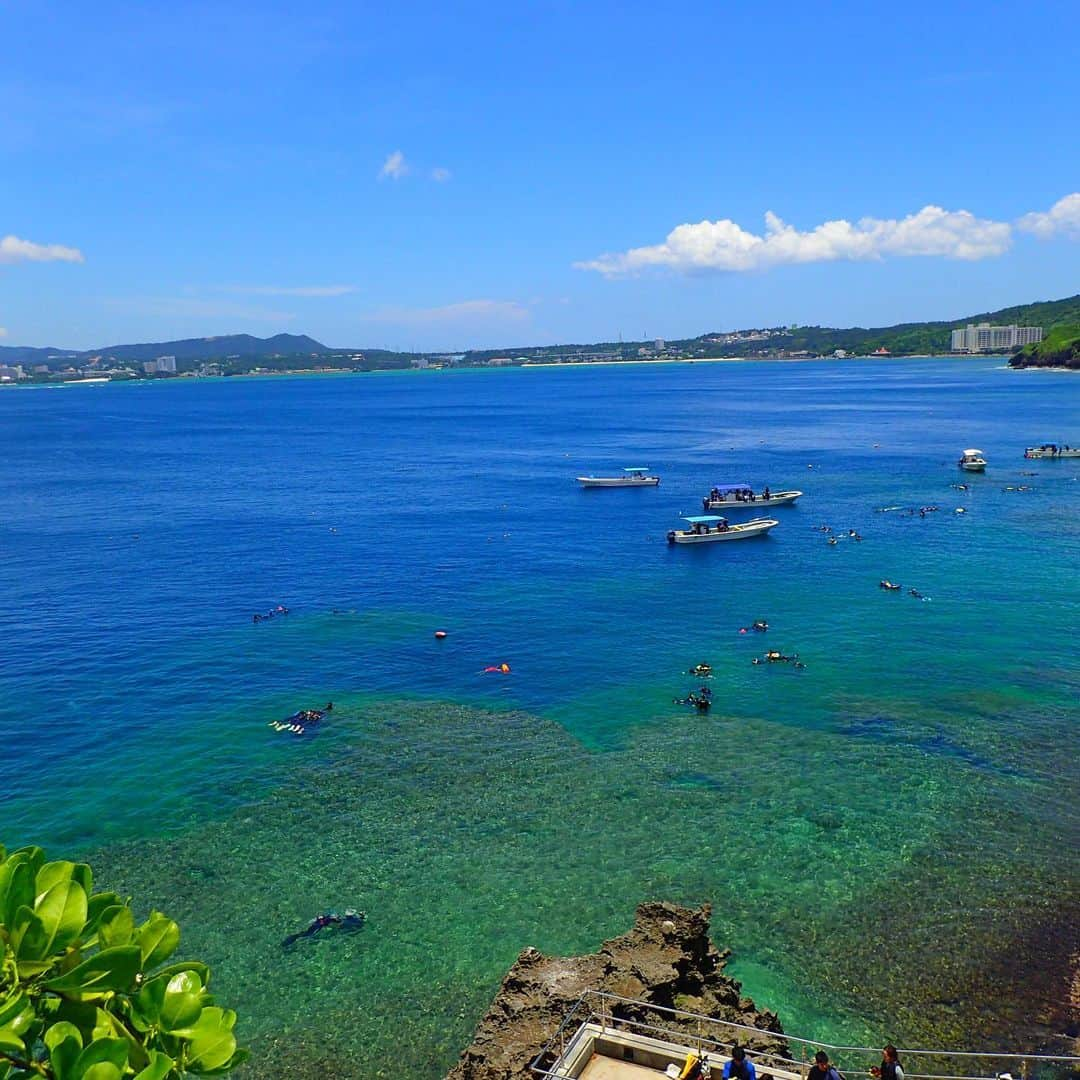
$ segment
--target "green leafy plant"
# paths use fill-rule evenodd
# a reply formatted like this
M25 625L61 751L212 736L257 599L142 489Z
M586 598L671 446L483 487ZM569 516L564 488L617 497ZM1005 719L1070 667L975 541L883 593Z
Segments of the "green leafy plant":
M40 847L23 848L9 854L0 846L0 1080L125 1080L170 1080L191 1075L212 1076L228 1073L249 1056L238 1047L233 1030L237 1014L214 1004L207 988L211 975L205 964L194 961L165 964L180 943L178 924L157 911L137 926L129 902L112 892L93 893L91 867L67 861L48 862Z

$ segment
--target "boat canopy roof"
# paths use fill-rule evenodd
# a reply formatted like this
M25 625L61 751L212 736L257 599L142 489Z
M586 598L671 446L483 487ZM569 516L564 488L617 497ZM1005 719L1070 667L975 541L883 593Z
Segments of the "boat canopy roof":
M981 449L970 448L963 451L964 455L978 456L982 456L984 452Z
M622 471L629 473L647 473L649 467L627 467Z
M738 483L734 484L721 484L715 485L715 489L722 493L736 492L741 491L752 491L751 485L744 483Z
M724 517L712 515L704 516L691 516L685 517L682 519L691 524L714 524L726 521Z

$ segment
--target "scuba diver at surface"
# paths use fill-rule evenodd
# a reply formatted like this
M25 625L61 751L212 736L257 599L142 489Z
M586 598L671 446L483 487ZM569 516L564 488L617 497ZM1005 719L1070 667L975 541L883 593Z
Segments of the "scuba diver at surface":
M673 699L673 703L683 705L690 705L703 712L708 710L711 706L711 702L712 692L708 686L702 685L699 689L688 694L686 698L682 699Z
M314 937L322 930L328 927L334 926L346 931L356 931L362 928L366 920L366 913L355 909L347 908L343 914L338 914L334 912L323 913L315 917L304 930L288 935L282 942L282 946L287 948L302 938Z

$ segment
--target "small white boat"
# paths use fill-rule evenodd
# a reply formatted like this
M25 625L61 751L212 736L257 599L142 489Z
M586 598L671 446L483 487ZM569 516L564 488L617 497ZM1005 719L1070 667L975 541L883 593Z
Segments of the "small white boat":
M624 475L615 477L599 477L589 476L576 478L578 483L586 488L640 487L645 486L657 486L660 482L659 476L650 475L647 467L632 467L623 469Z
M796 490L772 491L767 487L760 493L755 493L749 484L727 484L714 486L708 495L703 498L702 503L704 511L754 510L792 504L804 493Z
M958 462L959 467L967 471L976 472L981 472L985 471L987 464L982 450L977 449L965 449L961 457Z
M1024 455L1025 459L1060 458L1080 458L1080 448L1074 448L1066 444L1046 443L1036 447L1030 447L1026 449Z
M712 515L684 517L690 528L683 530L672 530L667 533L668 542L674 544L690 544L745 539L756 536L761 536L780 523L775 519L761 518L730 526L724 517Z

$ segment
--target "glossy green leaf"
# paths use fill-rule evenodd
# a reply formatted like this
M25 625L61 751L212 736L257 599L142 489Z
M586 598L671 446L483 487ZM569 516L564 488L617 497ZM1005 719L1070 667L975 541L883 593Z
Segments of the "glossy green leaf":
M101 1062L93 1065L79 1075L79 1080L122 1080L123 1072L110 1062Z
M197 974L191 971L186 971L173 976L167 982L160 1011L159 1022L163 1030L178 1034L196 1023L208 997Z
M139 1037L139 1033L129 1029L130 1018L126 1008L122 1017L97 1006L93 1033L95 1038L121 1038L128 1044L128 1068L134 1070L142 1069L149 1061L148 1052Z
M0 1050L8 1050L20 1054L25 1053L25 1045L21 1037L17 1034L9 1027L0 1027Z
M104 949L67 972L43 983L47 989L84 998L99 996L110 991L124 991L131 987L138 973L141 956L138 946L123 946Z
M192 1030L186 1061L188 1069L193 1072L202 1073L219 1069L230 1061L237 1049L236 1040L232 1030L236 1020L235 1012L210 1005L203 1010L196 1025Z
M44 1034L44 1041L49 1053L49 1062L57 1080L71 1080L75 1075L75 1065L83 1048L83 1041L79 1028L68 1022L62 1021L49 1027Z
M97 928L99 942L103 948L133 944L134 935L134 917L130 908L124 905L111 905L101 913Z
M103 913L112 906L124 906L124 900L115 892L105 892L89 896L87 922L85 932L88 936L93 934L96 930Z
M176 1063L169 1056L158 1051L152 1051L150 1058L150 1063L134 1076L133 1080L165 1080Z
M27 995L20 991L14 991L0 1003L0 1027L11 1027L19 1036L27 1029L34 1016L33 1006Z
M113 1038L98 1038L85 1047L79 1055L74 1065L73 1080L82 1080L91 1073L91 1070L101 1064L107 1064L117 1070L117 1076L121 1075L127 1064L128 1048L125 1040Z
M216 1076L223 1075L232 1071L247 1060L250 1056L250 1051L244 1048L238 1048L229 1060L219 1068L203 1070L201 1075L206 1076Z
M36 875L35 888L38 896L44 893L59 881L70 880L77 882L89 896L92 883L92 874L89 866L68 861L56 861L44 864Z
M169 976L157 976L143 984L131 1000L131 1022L138 1031L145 1032L159 1024L165 993L169 980Z
M35 876L45 862L44 850L36 846L26 846L11 853L10 858L21 857L25 857L26 861L32 866Z
M197 975L204 989L208 987L210 979L210 968L205 964L198 961L182 961L167 966L155 973L155 977L167 976L171 978L174 974L191 971Z
M9 923L9 939L11 950L17 958L23 954L23 944L26 939L30 939L26 948L26 959L37 959L35 952L35 944L45 937L44 925L30 906L21 905L15 912Z
M163 962L174 952L180 942L180 927L173 921L155 910L141 927L138 934L138 941L142 954L142 964L144 972L150 970Z
M56 956L77 940L85 922L87 911L87 896L81 885L69 878L59 880L44 893L38 896L34 912L38 921L34 928L35 933L24 936L19 952L20 958L39 959ZM36 933L39 925L41 934Z
M35 870L28 856L20 852L15 852L0 868L0 923L10 928L14 926L16 914L22 906L32 909L34 901L34 886Z

